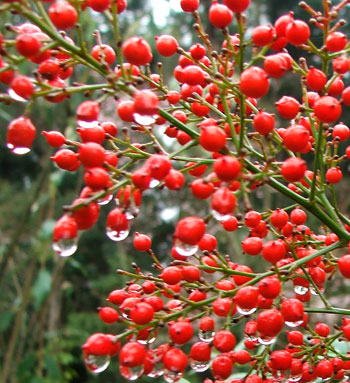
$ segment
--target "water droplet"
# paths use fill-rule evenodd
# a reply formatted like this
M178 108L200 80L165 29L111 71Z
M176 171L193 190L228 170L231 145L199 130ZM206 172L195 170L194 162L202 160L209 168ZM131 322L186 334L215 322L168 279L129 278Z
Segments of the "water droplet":
M247 316L252 314L258 309L255 307L251 309L248 309L242 308L238 306L237 307L237 311L242 315Z
M140 209L135 206L131 206L126 209L124 209L124 211L126 215L127 220L131 220L137 217L140 211Z
M146 345L152 344L156 339L156 337L153 332L152 334L150 334L149 338L145 339L140 339L136 340L141 344Z
M120 365L120 372L123 377L128 380L132 381L136 380L142 376L144 370L144 366L142 363L141 365L134 367L129 367Z
M137 113L134 113L133 117L135 122L141 125L148 126L153 124L156 120L158 116L156 115L141 115Z
M290 382L291 382L291 383L300 381L302 377L302 375L292 375L294 376L289 376L291 377L287 380Z
M299 295L304 295L308 293L309 289L308 287L297 285L295 285L294 288L294 292Z
M129 230L116 231L109 228L107 228L106 233L107 236L113 241L119 242L120 241L124 240L129 234Z
M147 376L152 378L156 378L161 377L164 373L163 362L162 364L163 353L158 352L157 349L151 351L152 353L154 366L153 369Z
M182 379L183 373L184 372L176 372L165 369L164 372L164 380L168 383L175 383Z
M198 372L202 372L206 371L209 367L209 362L203 362L192 360L190 364L191 368L195 371Z
M110 356L108 355L96 356L98 355L89 355L85 360L86 367L92 372L95 374L99 374L107 369L110 363Z
M31 148L25 147L14 147L14 145L10 143L8 143L7 146L8 149L12 151L11 152L17 155L23 155L29 153L31 150Z
M315 288L312 286L310 286L310 291L312 295L317 296L319 295ZM324 288L322 287L318 287L319 291L322 293L324 292Z
M28 100L24 98L19 95L18 95L11 87L8 91L9 96L13 99L20 102L28 102Z
M149 185L150 188L154 188L158 186L160 183L160 181L156 179L152 179Z
M75 253L78 247L77 241L78 243L78 240L76 236L75 238L71 239L62 239L53 243L52 248L56 253L62 257L68 257Z
M96 127L98 125L98 121L91 121L77 120L77 124L81 127L86 128Z
M254 342L258 340L258 337L253 335L245 334L244 337L246 340Z
M296 322L290 321L285 321L285 324L289 327L294 328L300 326L302 324L303 324L304 321L302 320L298 321L294 321Z
M214 331L204 331L200 330L198 336L200 340L207 343L211 343L213 340L214 339L215 333Z
M276 337L272 337L264 336L265 337L260 337L257 339L258 341L261 345L266 345L264 346L270 345L274 343L276 339Z
M212 208L211 212L214 218L215 219L220 222L223 222L228 220L231 216L230 214L222 214L213 209Z
M112 194L108 194L108 195L98 200L97 201L98 205L102 206L106 205L113 199L113 195Z
M196 245L189 245L182 242L178 240L176 240L175 243L175 249L180 255L185 256L190 256L194 254L198 251L198 246Z

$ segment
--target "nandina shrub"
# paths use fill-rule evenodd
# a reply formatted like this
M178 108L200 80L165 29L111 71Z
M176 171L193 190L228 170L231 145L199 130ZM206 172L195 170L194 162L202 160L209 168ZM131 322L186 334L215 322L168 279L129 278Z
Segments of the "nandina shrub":
M60 132L47 130L42 132L48 144L57 150L51 159L65 172L84 172L84 188L55 224L53 235L53 249L62 257L72 256L78 249L78 233L95 225L102 209L107 209L106 234L111 241L132 241L136 250L148 254L154 263L154 274L146 273L135 264L134 272L117 271L130 279L124 288L112 291L98 315L107 324L121 322L126 330L118 334L93 333L81 348L87 368L95 374L103 372L113 359L117 359L123 378L132 381L147 376L173 383L181 380L188 367L200 373L210 369L213 379L220 382L309 381L317 379L347 380L350 374L349 357L335 346L336 342L350 339L350 310L333 301L324 288L331 277L350 278L350 219L339 209L336 185L344 178L342 167L350 158L350 145L343 154L340 143L349 140L349 129L342 117L349 104L349 86L345 87L349 68L349 44L346 35L338 29L345 23L338 17L349 1L323 2L323 11L316 11L303 1L300 5L310 23L295 18L292 13L283 15L271 26L256 26L250 39L242 12L249 11L250 0L213 1L209 11L209 22L222 33L222 48L215 52L201 20L199 0L181 0L182 11L192 13L200 42L184 49L174 37L166 34L156 37L157 52L164 57L177 55L178 64L173 73L179 87L169 91L161 74L150 70L153 56L150 44L140 35L121 40L117 22L127 6L126 1L39 1L36 8L26 1L3 1L0 11L16 13L20 21L0 37L1 57L0 81L8 87L8 95L2 93L0 101L26 103L25 111L7 126L7 146L16 155L28 154L36 135L36 128L31 120L31 106L41 97L51 103L67 102L66 98L82 92L88 97L76 110L76 141L69 140ZM152 247L152 235L137 232L132 239L129 233L142 206L142 194L152 188L155 195L160 188L168 188L176 199L176 190L186 189L189 199L198 198L207 214L184 216L176 223L168 265L162 265ZM103 41L99 33L95 34L97 45L87 48L80 33L79 17L90 9L102 13L115 33L115 41ZM259 265L255 271L244 263L237 265L233 254L225 255L219 251L218 232L223 231L228 236L237 229L243 234L241 248L247 263L250 256L259 258ZM300 85L298 97L285 94L273 101L276 106L264 108L265 100L273 95L269 87L289 72ZM286 198L284 205L259 211L254 198L261 185L267 185ZM72 74L79 76L79 64L93 72L94 83L70 83ZM117 100L114 121L102 121L104 107L113 99ZM29 59L36 76L20 72L17 63ZM335 321L333 328L322 322L315 326L311 320L314 313L324 314L324 322ZM168 149L162 145L161 135L167 135L175 143ZM299 51L300 59L296 62L288 52L290 46ZM232 376L237 366L246 366L240 378ZM317 231L310 228L309 219L318 220ZM237 322L243 323L243 335L234 329ZM314 30L324 39L310 40ZM336 314L339 319L326 319L326 314ZM270 350L278 337L278 349ZM233 24L239 33L230 35ZM138 135L125 134L133 128Z

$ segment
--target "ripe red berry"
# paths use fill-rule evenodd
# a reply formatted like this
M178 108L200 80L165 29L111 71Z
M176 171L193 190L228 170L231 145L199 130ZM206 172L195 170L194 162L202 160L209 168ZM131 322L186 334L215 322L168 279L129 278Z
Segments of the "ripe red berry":
M259 111L254 117L253 124L254 129L259 133L263 135L267 135L271 132L273 131L275 123L275 115L263 111Z
M28 117L19 117L19 118L12 120L8 126L7 131L7 147L16 154L25 154L29 152L36 135L36 129Z
M183 11L188 12L192 12L196 10L197 10L198 6L199 6L200 0L181 0L180 4Z
M273 264L275 264L286 256L287 251L285 245L282 241L278 240L272 240L274 241L269 241L263 246L262 255L265 260Z
M215 379L222 380L227 379L231 374L233 366L233 362L226 354L222 354L215 357L212 362L211 369L213 375Z
M17 36L16 41L16 48L19 53L23 56L29 58L37 56L40 52L41 47L41 43L33 34L27 33L22 33Z
M326 173L326 180L331 184L336 184L338 183L342 180L343 174L340 168L338 167L332 167L334 168L329 168Z
M85 167L100 167L104 164L105 158L105 152L104 148L100 145L94 142L83 143L79 148L79 158L82 163Z
M298 101L294 98L289 96L283 96L280 100L276 102L276 107L278 112L283 118L288 119L292 119L296 117L300 110L300 105Z
M299 323L297 322L303 321L304 315L304 307L302 302L301 302L297 299L289 298L291 299L284 299L282 302L281 309L281 313L283 317L286 322Z
M245 11L249 6L250 4L250 0L224 0L224 4L234 12L236 13L240 13Z
M260 281L258 285L259 293L264 297L268 299L273 299L279 296L279 295L281 291L281 284L279 280L279 279L274 276L269 276L264 278Z
M225 330L221 330L216 333L213 340L213 344L216 349L221 353L228 352L233 350L236 344L236 339L234 335L231 331Z
M210 125L212 126L204 126L201 130L200 136L199 138L199 142L202 147L208 151L212 152L216 152L221 150L225 147L226 143L226 134L224 130L219 127L215 125Z
M71 4L66 1L59 1L52 4L49 8L48 14L53 24L59 29L66 30L74 27L78 19L78 15L76 10Z
M166 352L163 358L163 363L165 368L170 371L180 373L184 371L188 363L188 360L186 354L180 349L173 347L168 351Z
M61 132L57 131L42 131L42 135L44 135L46 139L48 144L53 147L57 147L56 148L60 147L65 143L66 139L64 135Z
M240 79L240 87L242 92L248 97L259 98L264 96L268 92L269 88L269 82L267 74L264 70L256 66L252 66L242 72Z
M178 43L176 39L171 35L162 35L160 36L155 38L156 40L156 47L160 55L167 57L173 56L176 52L178 47Z
M151 48L147 41L141 38L136 36L137 37L132 37L125 41L122 47L123 54L127 61L131 64L139 66L147 64L151 62L153 58Z
M337 99L331 96L324 96L315 102L314 107L314 111L316 116L321 122L328 123L332 123L339 119L342 112L341 104Z
M281 173L285 180L289 182L297 182L302 180L307 169L306 163L303 159L296 157L292 157L287 159L283 162L283 163L281 167Z
M135 341L134 341L126 343L122 348L121 348L119 356L119 360L121 365L126 366L130 368L139 366L143 364L145 360L146 354L146 350L144 346L139 343Z
M239 174L241 170L241 166L239 161L236 157L230 156L223 156L221 157L215 161L214 166L214 170L216 174L221 180L226 181L230 181L238 177Z
M285 31L288 42L296 46L301 45L306 43L310 36L310 29L309 27L304 21L300 20L292 20L287 26Z
M336 31L329 34L326 40L326 48L331 52L337 52L344 49L347 43L347 38L342 32Z
M273 337L277 335L281 330L283 326L284 322L281 312L275 309L267 309L269 310L264 310L260 312L257 318L257 330L262 334Z
M233 14L232 12L226 5L217 3L218 2L214 0L209 10L209 21L216 27L221 29L226 27L231 23L233 18Z
M110 324L114 323L119 320L119 315L117 311L114 309L110 307L106 306L107 307L103 307L99 308L99 316L102 321L108 324Z
M138 325L143 325L147 324L153 320L154 315L154 311L153 307L149 304L144 302L140 302L135 304L135 306L131 308L130 312L130 316L133 322L137 324Z
M152 241L150 237L146 235L138 233L135 233L134 239L133 242L135 249L142 252L148 251L151 247L152 243Z
M111 66L114 63L116 56L115 52L112 47L106 44L102 44L100 45L95 45L92 49L91 54L94 59L100 62L104 62Z
M290 353L288 351L284 350L276 350L271 353L270 358L271 367L276 370L289 370L291 366L292 361L292 357Z

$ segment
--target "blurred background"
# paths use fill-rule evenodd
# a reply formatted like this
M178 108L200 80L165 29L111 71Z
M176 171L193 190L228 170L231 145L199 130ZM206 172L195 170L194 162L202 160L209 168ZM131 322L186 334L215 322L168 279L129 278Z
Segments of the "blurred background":
M82 172L72 174L57 169L49 159L54 153L39 133L32 151L24 156L16 156L6 149L6 127L11 120L23 113L23 104L18 103L8 106L0 105L0 288L0 366L11 371L7 380L0 383L60 383L121 382L115 358L108 370L99 376L94 376L85 369L80 345L94 332L118 333L122 327L104 325L98 318L97 307L102 306L110 291L122 287L126 281L114 271L119 268L131 269L130 262L135 261L141 268L150 269L151 263L148 256L133 249L131 238L136 231L152 235L154 251L164 263L170 261L170 251L175 222L183 215L206 215L207 207L193 200L187 187L175 194L167 190L145 192L140 216L133 223L129 239L116 243L109 241L105 235L105 218L111 207L102 208L100 219L93 229L80 235L78 252L68 259L62 259L51 250L51 240L54 223L62 215L62 206L69 204L77 197L83 185ZM128 0L128 9L119 17L123 38L141 34L153 47L154 57L152 70L157 71L156 61L162 61L165 81L171 87L178 87L171 76L177 58L165 59L157 56L154 46L154 36L166 33L176 37L185 50L193 43L199 41L192 29L193 19L190 14L184 14L179 7L180 0ZM40 99L30 115L38 130L60 130L69 138L75 138L75 108L84 99L83 95L76 95L69 100L57 105ZM305 19L307 13L298 9L296 0L253 0L247 14L248 36L254 25L272 23L283 13L294 10L297 18ZM231 255L235 263L245 262L259 272L258 260L253 257L247 260L241 253L240 242L246 233L244 229L229 235L224 233L219 224L211 230L218 237L221 251ZM110 27L101 15L85 10L83 18L83 33L88 45L93 46L95 42L92 36L95 29L100 29L103 42L114 46ZM273 103L285 93L300 98L300 86L291 73L279 81L272 81L270 95L264 99L266 110L274 112ZM255 194L256 208L265 210L289 203L265 186ZM207 22L207 13L212 1L201 0L200 12L215 47L219 49L222 40L221 33ZM88 83L97 81L88 70L79 68L70 80ZM103 121L111 120L122 126L116 115L115 103L111 102L103 111ZM21 20L15 15L8 17L0 13L2 33L6 23L18 24ZM347 212L347 184L338 186L344 198L340 199L342 210ZM204 374L184 376L193 383L202 382ZM337 295L344 287L334 282L330 294ZM322 0L308 1L316 9L320 9ZM24 73L33 69L24 62L20 69ZM319 230L319 223L308 221L312 228ZM234 35L236 26L234 22L229 32ZM343 306L349 303L349 297L343 297ZM292 48L289 52L297 58L297 52ZM7 89L0 84L0 92Z

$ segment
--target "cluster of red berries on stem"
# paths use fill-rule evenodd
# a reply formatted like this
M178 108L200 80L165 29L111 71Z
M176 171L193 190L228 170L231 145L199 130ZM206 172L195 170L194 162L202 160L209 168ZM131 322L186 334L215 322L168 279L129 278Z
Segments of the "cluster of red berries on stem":
M43 98L49 103L60 103L77 93L88 94L91 98L80 103L76 111L76 132L74 140L68 140L62 132L51 130L41 132L48 144L57 150L51 159L59 169L69 172L83 171L85 187L55 224L53 235L53 249L62 257L72 256L78 247L78 234L93 227L99 218L101 206L109 205L105 234L114 242L127 240L133 223L142 208L142 195L151 189L188 190L191 197L201 200L208 213L205 217L185 216L176 223L169 265L164 267L152 249L152 237L143 233L134 233L134 249L148 254L153 261L154 274L145 273L133 262L134 271L117 270L130 279L124 288L112 291L107 300L109 305L99 309L100 320L108 324L123 323L127 329L120 334L94 333L83 345L85 364L94 373L104 372L113 356L118 355L121 376L131 381L147 376L173 383L180 381L188 366L199 373L210 369L215 382L308 382L316 380L345 381L350 377L350 356L339 351L337 343L350 339L350 309L333 306L325 290L328 281L337 274L350 279L350 218L339 208L336 186L343 178L342 164L350 159L350 145L341 153L350 135L350 129L341 119L350 104L350 86L345 84L350 67L350 42L341 29L345 21L338 18L349 1L323 2L322 13L304 2L299 3L310 23L297 19L292 12L281 16L271 25L258 25L249 33L244 12L249 10L250 0L213 0L209 10L209 22L222 33L222 48L215 52L202 23L199 0L180 0L182 10L193 14L198 41L185 50L172 35L156 36L156 50L163 57L179 56L173 74L178 84L177 90L169 90L161 74L150 71L153 56L149 42L137 35L121 41L117 22L127 8L126 0L38 1L35 10L22 1L8 0L1 5L0 12L12 11L23 17L23 24L9 27L6 36L0 35L0 81L8 87L8 93L0 95L0 100L6 103L20 102L25 105L24 114L8 124L7 147L16 154L27 154L31 149L37 130L29 115L36 99ZM107 44L95 33L96 44L89 49L71 31L80 30L79 15L90 10L104 14L115 34L114 44ZM262 101L270 94L270 85L285 76L300 82L298 99L286 94L264 109ZM230 232L241 232L241 247L245 262L237 263L234 256L222 254L218 249L217 231ZM286 197L285 205L262 212L253 207L257 191L264 184ZM99 83L71 84L70 79L79 63L94 72ZM314 323L312 314L339 314L342 319L331 328L327 320ZM114 118L104 122L101 118L106 102L118 98ZM303 57L297 61L287 52L290 45L309 55L309 63ZM18 62L30 61L34 77L18 72ZM323 34L323 43L315 44L311 39L313 28ZM248 257L258 257L260 269L251 270ZM307 224L311 216L319 223L317 233ZM282 332L287 334L287 342L273 346ZM242 336L234 329L238 323L244 328ZM237 365L244 374L239 377L233 375ZM239 32L231 36L230 27L234 25ZM312 154L312 162L306 163L306 154ZM165 135L172 143L165 146Z

